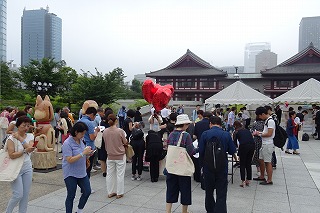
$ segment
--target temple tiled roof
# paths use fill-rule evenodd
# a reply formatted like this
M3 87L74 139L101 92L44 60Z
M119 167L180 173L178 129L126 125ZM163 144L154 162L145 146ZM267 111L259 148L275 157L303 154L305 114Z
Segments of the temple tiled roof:
M320 58L320 50L314 47L312 43L310 43L310 45L306 48L300 52L290 58L289 59L274 67L269 69L263 70L261 72L262 75L284 75L293 74L295 75L316 74L320 75L320 63L302 63L298 61L301 60L305 57L308 56L314 57L313 56Z
M168 66L162 69L148 73L146 73L147 78L148 77L155 77L176 76L193 76L197 75L202 76L227 76L227 73L220 70L211 65L207 62L202 59L188 49L186 53ZM194 61L192 66L185 66L183 67L178 65L188 60Z

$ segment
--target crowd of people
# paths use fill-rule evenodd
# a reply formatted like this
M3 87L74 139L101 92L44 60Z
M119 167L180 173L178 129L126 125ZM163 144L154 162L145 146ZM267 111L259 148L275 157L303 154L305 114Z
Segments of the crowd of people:
M165 159L168 151L168 146L175 146L179 143L180 147L184 147L192 159L195 169L193 176L194 181L199 182L205 191L205 208L207 212L227 212L226 202L228 179L228 162L226 153L232 156L240 167L241 187L248 187L252 179L260 182L261 185L273 185L272 174L276 166L275 148L273 142L276 127L281 121L281 108L275 107L275 114L270 106L258 107L255 111L255 122L251 121L253 116L243 106L238 113L236 107L231 107L224 110L218 105L211 111L203 111L198 104L190 116L184 114L184 106L180 105L176 108L167 106L162 111L157 111L152 107L148 120L150 127L146 135L143 130L145 126L139 107L134 110L122 106L116 114L110 107L105 109L92 107L88 107L76 122L68 107L55 109L54 118L51 123L55 131L56 143L62 143L62 159L63 177L67 191L65 203L67 213L72 212L77 186L81 188L82 193L78 205L77 213L82 213L90 194L94 193L90 183L91 172L101 168L103 177L106 177L107 198L115 197L119 199L125 195L124 182L126 163L132 163L131 181L141 181L144 165L148 164L151 182L157 182L161 173L166 174L166 212L171 212L172 204L178 202L179 192L181 195L182 213L188 212L188 206L192 204L191 177L172 174L165 169L161 171L159 163ZM35 148L25 141L25 133L34 131L36 122L32 117L32 106L27 106L23 111L13 108L7 108L0 114L7 126L1 136L1 141L5 142L11 159L24 156L25 160L18 177L12 184L13 195L8 204L7 212L11 212L18 203L22 213L27 207L28 196L32 181L32 166L30 158L30 154ZM288 119L286 123L286 131L288 135L288 140L285 153L299 155L298 132L308 111L299 107L297 113L289 107ZM222 169L214 168L208 162L208 151L211 143L221 147L224 153L225 159L217 162L223 165ZM314 106L314 120L317 125L316 130L319 139L320 114L319 107ZM95 141L99 132L102 132L102 145L96 148ZM131 160L126 157L126 151L130 145L134 151L134 155ZM252 165L257 167L257 177L253 178Z

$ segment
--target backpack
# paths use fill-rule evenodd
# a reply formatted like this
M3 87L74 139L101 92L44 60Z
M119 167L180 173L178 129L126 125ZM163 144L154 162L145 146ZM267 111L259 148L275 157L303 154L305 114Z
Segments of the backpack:
M302 141L309 141L309 135L306 133L305 132L302 136Z
M218 173L221 172L225 170L227 165L227 155L221 142L221 138L215 137L212 138L206 141L206 145L205 149L204 160L203 158L204 163L210 171L214 173Z
M159 135L159 133L152 130L149 130L146 139L146 161L150 161L150 158L156 158L160 160L161 157L163 153L163 143Z
M273 139L273 142L275 146L279 148L283 148L283 147L285 144L288 137L288 136L285 130L275 121L275 135ZM268 127L268 121L273 118L269 118L269 120L268 118L265 125Z

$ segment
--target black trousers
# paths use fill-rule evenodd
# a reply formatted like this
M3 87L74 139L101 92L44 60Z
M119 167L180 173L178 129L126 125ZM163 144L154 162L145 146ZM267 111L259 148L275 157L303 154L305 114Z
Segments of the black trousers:
M226 203L227 195L227 184L228 186L227 172L222 172L218 174L215 174L211 172L206 168L204 168L204 172L205 192L205 208L207 212L208 213L227 213L227 207ZM216 200L214 197L214 191L216 191Z
M250 121L251 123L251 118L249 118L245 120L245 128L248 129L249 129Z
M130 142L133 148L135 154L132 158L132 174L136 175L136 171L138 171L138 175L140 175L142 174L143 166L143 159L145 148L145 144L143 140L133 140Z
M150 161L150 167L149 167L151 179L158 179L159 177L159 158L157 157L155 158L151 158Z
M319 139L320 137L320 124L317 124L316 127L317 138Z
M193 176L195 181L197 182L201 182L201 170L199 162L199 159L192 156L191 158L192 158L195 168L195 171Z
M255 147L254 144L240 144L239 149L240 165L240 170L241 180L243 181L252 179L252 169L251 165Z

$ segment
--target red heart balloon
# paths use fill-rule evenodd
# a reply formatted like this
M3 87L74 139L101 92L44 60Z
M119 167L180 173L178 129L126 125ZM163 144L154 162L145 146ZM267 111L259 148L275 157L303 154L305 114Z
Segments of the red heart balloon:
M153 81L149 79L148 79L146 80L145 80L142 86L142 91L144 99L149 103L152 103L153 97L156 92L158 89L155 85Z
M154 95L152 103L156 111L160 111L164 108L166 107L166 106L169 102L172 96L172 92L169 88L165 87L160 87Z
M173 86L172 85L168 85L162 86L158 84L155 84L152 80L148 79L146 80L145 80L142 86L142 91L144 99L149 103L152 103L156 111L159 111L163 109L169 102L173 94L174 90Z

